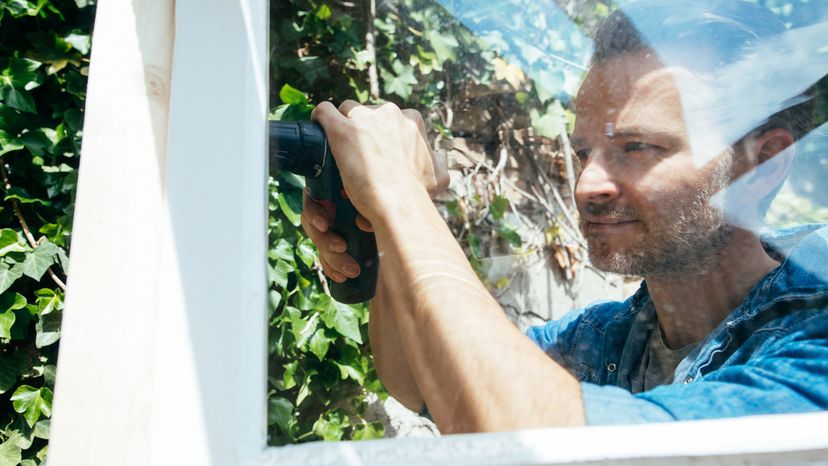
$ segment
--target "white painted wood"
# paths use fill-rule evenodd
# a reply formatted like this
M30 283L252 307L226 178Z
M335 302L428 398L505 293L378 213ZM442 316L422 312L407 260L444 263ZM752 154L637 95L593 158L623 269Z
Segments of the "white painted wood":
M170 112L165 205L168 224L162 254L159 308L164 323L158 327L155 366L160 383L154 385L153 451L151 464L230 466L260 452L266 441L267 201L267 0L203 1L187 0L176 3L176 39Z
M584 465L801 465L828 464L828 412L815 414L760 416L735 419L627 426L545 429L496 434L455 435L434 439L415 438L358 442L319 442L303 445L267 449L262 458L249 465L288 466L358 465L363 466L429 466L442 465L463 466Z
M86 105L84 132L66 304L63 320L49 457L50 465L144 465L148 464L147 440L150 432L151 390L154 375L151 353L156 326L157 288L164 167L166 155L168 102L173 44L173 0L138 0L126 2L106 1L98 2Z
M98 6L69 286L57 383L49 465L150 465L173 464L231 466L261 453L265 446L266 412L266 228L267 0L209 1L135 0L131 2L101 1Z
M98 6L67 305L65 312L49 460L49 465L287 465L422 465L699 464L828 464L828 413L635 426L531 430L513 433L447 436L439 439L401 439L364 442L320 443L266 449L266 222L267 0L209 1L135 0L131 3L102 0Z

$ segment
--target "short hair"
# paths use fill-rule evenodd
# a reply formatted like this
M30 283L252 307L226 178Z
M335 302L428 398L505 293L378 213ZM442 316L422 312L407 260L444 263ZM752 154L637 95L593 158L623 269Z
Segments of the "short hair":
M594 41L593 64L598 64L625 54L650 50L654 51L672 48L679 50L690 50L701 47L711 56L706 65L717 68L738 62L763 41L786 31L784 23L766 8L740 0L640 0L626 3L612 13L601 23L593 36ZM798 140L812 130L815 118L814 87L801 94L801 102L767 117L764 123L749 132L761 134L771 129L781 128L790 132L794 139ZM692 69L692 64L690 71L702 74L713 70L705 69Z

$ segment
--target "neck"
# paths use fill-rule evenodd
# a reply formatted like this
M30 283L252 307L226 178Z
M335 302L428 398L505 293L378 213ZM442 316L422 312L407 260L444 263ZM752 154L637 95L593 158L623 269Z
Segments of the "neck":
M735 230L729 242L703 270L689 271L667 275L645 276L666 345L670 348L679 348L700 341L734 309L739 305L753 286L779 264L766 254L758 238L746 230Z

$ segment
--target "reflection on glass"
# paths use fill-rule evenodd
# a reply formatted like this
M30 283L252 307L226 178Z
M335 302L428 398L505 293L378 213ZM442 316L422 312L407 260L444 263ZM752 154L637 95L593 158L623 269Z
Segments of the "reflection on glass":
M603 1L400 1L354 3L273 2L272 119L309 120L315 104L350 100L336 114L317 111L353 202L363 212L362 229L374 228L381 259L377 295L370 305L347 306L329 298L325 275L338 282L357 275L339 237L329 230L333 212L303 196L304 179L274 170L270 211L271 319L269 425L272 443L360 439L564 425L623 424L821 410L828 407L828 285L828 195L823 178L828 175L828 80L828 6L824 2L711 0L622 2L620 8ZM394 107L361 107L389 102L419 113L402 113ZM405 131L406 123L421 121L420 131ZM443 190L441 175L452 180Z

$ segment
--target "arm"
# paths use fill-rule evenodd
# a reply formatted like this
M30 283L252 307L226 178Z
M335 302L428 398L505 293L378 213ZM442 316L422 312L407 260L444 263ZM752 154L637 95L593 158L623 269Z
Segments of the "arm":
M390 302L398 304L390 307L398 331L403 352L417 386L443 432L505 430L554 425L582 425L584 421L579 384L567 371L548 357L509 322L498 305L479 281L453 237L431 202L425 188L417 180L429 163L425 144L415 128L393 104L371 109L347 102L338 110L325 102L314 111L314 116L325 128L348 194L355 206L372 224L381 253L384 287Z

